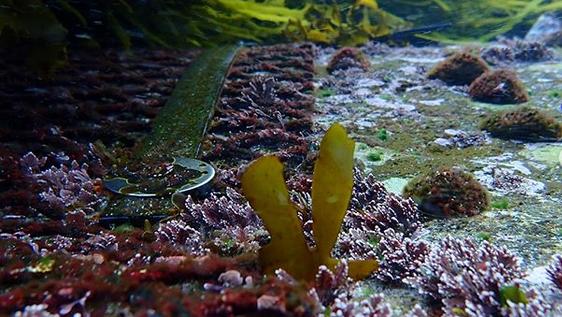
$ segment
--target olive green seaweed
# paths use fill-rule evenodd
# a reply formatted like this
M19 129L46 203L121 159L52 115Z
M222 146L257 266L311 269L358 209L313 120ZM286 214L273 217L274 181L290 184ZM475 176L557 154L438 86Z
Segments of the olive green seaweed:
M0 47L23 46L15 56L23 56L32 68L48 73L65 63L67 42L79 42L89 47L104 47L120 43L126 50L137 44L159 47L178 48L220 46L242 40L263 43L295 41L310 41L320 43L354 46L366 43L370 39L390 35L396 31L439 24L448 25L441 32L417 34L421 38L444 42L487 41L521 26L527 27L542 13L562 9L562 1L534 0L480 0L468 1L446 0L340 0L336 1L316 0L297 1L273 0L205 0L185 1L175 0L135 1L129 0L101 1L39 0L0 0ZM92 18L91 11L100 12L100 16Z
M412 0L379 0L381 6L400 16L412 15L421 10L423 12L422 16L416 24L428 24L435 23L435 17L439 17L439 22L450 22L452 26L443 31L429 34L419 34L418 36L425 39L442 42L453 43L460 42L489 41L514 29L519 26L528 27L543 13L562 9L562 1L538 0L475 0L471 1L441 0L418 1Z

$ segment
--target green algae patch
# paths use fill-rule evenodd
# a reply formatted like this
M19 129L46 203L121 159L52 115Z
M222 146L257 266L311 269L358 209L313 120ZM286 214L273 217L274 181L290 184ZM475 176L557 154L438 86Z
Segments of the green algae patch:
M541 162L550 166L554 166L558 165L562 166L562 145L558 144L547 144L543 145L534 145L529 147L525 150L523 150L520 154L529 159Z
M396 154L395 152L386 148L378 146L371 147L364 143L357 143L355 150L355 158L361 160L366 167L371 168L378 166L384 165L387 161L393 158Z
M234 46L225 46L204 52L188 69L178 83L172 95L154 122L153 133L144 140L135 155L137 159L150 162L156 162L170 160L174 157L196 157L199 153L200 145L223 85L225 76L238 48Z
M402 195L402 193L407 184L410 180L409 178L392 177L387 179L382 182L387 190L392 193L394 193L398 195Z

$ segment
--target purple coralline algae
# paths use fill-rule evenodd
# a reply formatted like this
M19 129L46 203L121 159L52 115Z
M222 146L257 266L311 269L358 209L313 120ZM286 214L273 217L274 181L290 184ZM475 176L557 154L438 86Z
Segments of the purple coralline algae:
M49 207L58 210L77 211L81 210L87 213L94 213L95 207L103 200L98 193L100 187L99 180L91 178L88 172L88 164L79 165L76 161L72 161L69 166L62 164L58 167L52 166L49 168L45 168L47 158L37 158L31 151L21 158L20 165L22 172L27 178L30 183L36 184L39 189L39 196L41 200L47 203Z
M517 285L515 281L525 275L519 264L519 259L505 248L495 246L485 241L480 246L470 239L458 239L447 237L432 249L425 262L420 268L420 276L411 282L412 285L419 288L421 294L425 294L441 306L445 316L544 316L539 313L548 309L539 296L532 290L524 293L528 303L514 303L508 300L502 305L501 292L503 287Z
M356 286L348 276L348 266L346 261L342 261L332 272L325 266L320 267L315 279L313 292L316 293L320 301L330 316L343 316L388 317L392 316L392 310L389 304L384 302L384 296L381 294L375 294L366 299L359 301L353 298Z
M334 317L350 317L354 316L369 317L392 317L392 310L389 304L384 302L384 296L381 294L371 296L367 299L360 301L351 301L344 299L336 298L334 305L331 308L331 312L329 316Z
M422 241L416 241L406 237L401 233L397 233L392 229L387 229L384 233L378 246L379 252L382 258L378 272L376 273L376 277L383 282L395 284L406 283L418 277L419 273L419 269L424 262L430 251L429 245Z
M356 172L355 182L352 197L350 204L349 221L352 227L383 232L388 229L392 229L397 232L401 232L406 236L412 236L417 230L421 228L420 213L415 203L412 199L405 199L395 194L388 192L382 183L377 181L371 173L365 177Z
M213 193L201 202L197 203L190 197L186 198L185 209L175 219L162 223L156 233L157 238L163 241L170 241L185 247L196 253L200 253L204 250L199 247L206 241L211 243L210 247L218 247L220 252L228 254L245 252L259 249L260 242L266 243L267 233L257 215L241 195L231 188L227 188L223 197L217 193Z

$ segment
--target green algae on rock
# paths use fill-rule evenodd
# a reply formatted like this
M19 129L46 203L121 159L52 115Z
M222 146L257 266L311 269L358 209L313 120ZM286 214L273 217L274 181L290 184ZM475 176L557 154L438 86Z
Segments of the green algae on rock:
M415 178L408 183L404 190L404 196L413 198L420 206L420 208L427 216L442 218L461 215L472 216L480 213L488 208L490 203L489 195L486 189L469 173L465 172L459 168L442 167Z
M202 54L200 58L191 65L178 84L169 100L156 119L154 125L153 133L145 139L136 153L136 157L144 161L160 161L177 157L196 157L199 153L200 143L206 131L208 123L213 114L214 108L220 94L226 74L237 50L236 46L226 46L220 48L212 49Z
M487 116L480 124L481 129L490 132L492 136L504 139L508 139L530 141L548 141L559 140L562 136L562 123L558 122L555 118L551 116L542 110L526 106L521 107L500 112L493 113Z
M439 63L430 70L428 74L428 79L439 79L450 85L468 85L474 80L482 74L490 70L485 61L481 58L468 52L458 52Z
M469 94L471 98L477 101L499 104L514 104L527 102L530 99L522 82L518 79L517 75L514 71L502 69L490 72L486 72L474 80L469 87Z

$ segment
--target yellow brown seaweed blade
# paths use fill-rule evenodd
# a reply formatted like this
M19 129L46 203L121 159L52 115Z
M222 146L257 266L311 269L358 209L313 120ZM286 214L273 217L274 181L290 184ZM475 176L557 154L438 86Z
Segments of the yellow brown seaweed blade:
M242 189L250 204L263 221L271 236L271 242L260 250L259 259L266 273L272 273L278 268L282 268L297 279L311 279L318 267L306 244L301 224L297 216L296 209L290 200L283 176L283 165L275 156L264 156L253 162L247 169L242 177Z
M355 280L361 280L366 278L372 273L378 269L379 265L377 260L371 259L366 260L348 260L348 271L349 277Z
M334 123L321 141L319 154L315 164L312 186L312 203L313 231L317 247L317 252L321 262L329 263L330 254L338 236L344 216L346 212L351 195L353 183L353 163L354 141L347 137L345 129L341 125Z

